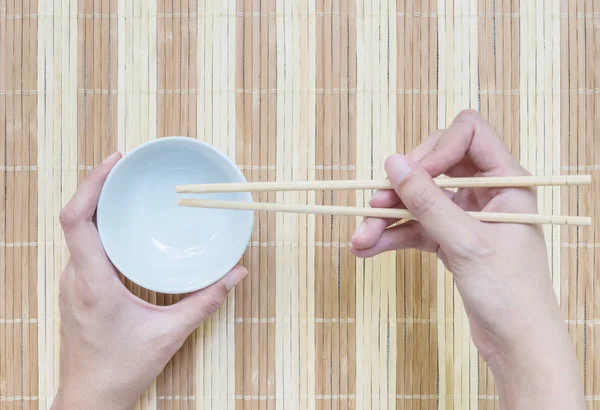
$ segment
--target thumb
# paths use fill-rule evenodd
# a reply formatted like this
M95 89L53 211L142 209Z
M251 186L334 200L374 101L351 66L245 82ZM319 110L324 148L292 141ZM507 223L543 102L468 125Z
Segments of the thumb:
M203 322L216 312L222 305L225 301L229 293L248 273L247 269L238 265L233 269L222 279L208 287L190 294L177 303L171 306L174 319L187 333L191 333Z
M459 246L457 238L466 239L474 235L474 231L478 222L451 200L419 164L404 156L398 154L388 157L385 163L385 169L397 195L407 208L420 223L423 228L443 249L455 249Z

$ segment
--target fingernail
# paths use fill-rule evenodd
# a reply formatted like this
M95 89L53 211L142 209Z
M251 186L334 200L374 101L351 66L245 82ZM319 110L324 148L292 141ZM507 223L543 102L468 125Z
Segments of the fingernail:
M232 289L247 275L248 271L243 267L236 267L230 274L225 285L228 292Z
M378 190L376 191L375 191L371 198L371 200L380 198L383 195L384 191Z
M119 154L119 152L117 151L115 152L114 152L106 158L104 160L102 163L105 164L110 162L116 158Z
M366 222L362 222L356 230L352 238L353 239L361 235L365 232L366 228Z
M410 172L411 168L407 161L405 156L397 154L388 158L386 162L386 171L390 179L391 180L397 182L405 178Z

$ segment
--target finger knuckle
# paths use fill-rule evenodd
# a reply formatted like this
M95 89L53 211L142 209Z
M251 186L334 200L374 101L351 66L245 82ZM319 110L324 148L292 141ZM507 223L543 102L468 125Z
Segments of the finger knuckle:
M412 212L417 215L422 215L430 212L435 207L437 200L437 195L428 187L420 187L415 190L413 195L409 198L405 199L405 203Z
M74 283L78 297L84 307L90 308L94 308L100 304L106 293L105 287L99 283L91 284L80 272L76 272L73 276Z
M458 114L456 118L458 122L472 123L480 121L482 118L479 112L473 109L465 109Z
M70 273L68 271L64 271L59 280L59 293L61 294L65 294L68 288L68 285Z
M219 294L215 294L208 297L203 307L203 312L205 317L208 317L214 314L222 305L226 297L220 293Z
M81 307L87 309L95 309L102 301L106 299L107 289L102 283L90 283L85 273L81 271L79 267L73 266L70 262L61 275L59 281L59 291L61 295L76 300Z
M484 120L478 112L472 109L468 109L460 112L456 117L454 121L454 127L460 130L460 134L467 135L473 135Z
M62 275L59 281L59 309L62 313L63 312L65 311L67 292L67 279L65 275Z
M78 220L77 214L71 207L67 205L59 214L59 220L61 225L64 229L68 229L72 227L77 224Z
M72 261L70 259L67 263L60 276L59 283L59 289L63 289L66 286L68 278L72 275L73 267Z
M456 159L452 157L451 153L446 149L445 149L438 145L437 145L433 148L432 153L436 154L437 158L440 162L441 163L444 170L448 170L450 168L454 165L455 165Z

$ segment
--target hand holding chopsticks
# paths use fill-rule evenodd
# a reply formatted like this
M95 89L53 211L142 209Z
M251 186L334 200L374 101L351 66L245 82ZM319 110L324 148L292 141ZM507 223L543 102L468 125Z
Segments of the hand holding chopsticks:
M209 200L186 198L179 200L178 204L185 207L214 208L237 210L338 215L404 219L408 220L415 218L408 210L402 209L361 208L355 207L265 203ZM309 190L360 190L393 189L390 180L374 181L348 181L303 181L281 182L242 183L191 185L181 185L176 187L177 193L204 193L251 192ZM527 176L452 178L436 179L436 184L441 188L500 188L546 186L587 185L591 183L591 175L573 175L571 176ZM471 216L480 221L512 223L568 225L591 226L591 218L579 216L549 216L533 214L501 213L497 212L469 212Z

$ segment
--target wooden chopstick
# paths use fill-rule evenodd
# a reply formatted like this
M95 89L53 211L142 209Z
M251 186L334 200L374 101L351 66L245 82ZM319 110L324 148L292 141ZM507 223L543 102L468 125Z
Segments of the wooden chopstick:
M214 208L236 210L244 210L293 213L338 215L405 219L415 219L409 211L401 209L360 208L356 207L282 204L253 202L205 200L186 198L178 201L178 206L204 208ZM591 218L578 216L549 216L534 214L500 213L493 212L468 212L476 219L487 222L564 225L591 226Z
M275 182L227 183L201 184L194 184L180 185L175 188L178 193L211 193L234 192L248 192L310 190L360 190L393 189L389 180L367 180L363 181L347 180L338 180L336 181L297 181ZM508 187L556 186L573 185L587 185L591 183L591 175L561 175L555 176L489 177L449 178L434 179L440 188Z

